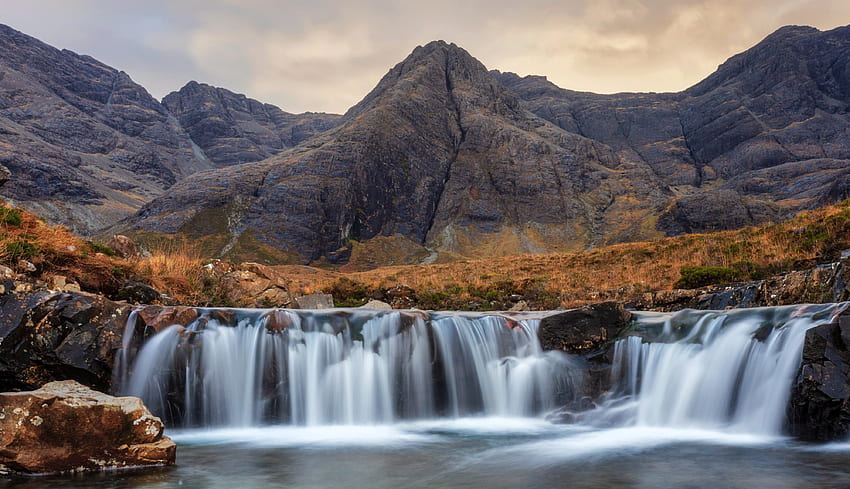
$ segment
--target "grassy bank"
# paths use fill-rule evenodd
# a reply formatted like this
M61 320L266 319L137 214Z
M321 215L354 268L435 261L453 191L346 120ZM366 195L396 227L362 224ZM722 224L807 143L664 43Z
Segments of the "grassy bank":
M757 279L838 259L842 250L850 249L850 200L805 213L785 222L731 231L691 235L610 246L578 253L529 255L438 264L383 267L368 271L350 272L301 266L274 266L289 282L290 293L302 294L320 291L333 294L339 306L358 306L375 297L403 306L436 309L479 310L508 309L521 299L537 310L570 307L603 300L628 300L645 292ZM59 274L79 283L83 290L114 296L127 279L143 282L187 305L227 305L219 277L203 266L210 262L191 241L178 239L150 242L147 256L122 259L106 246L78 238L63 228L49 225L21 210L2 207L0 211L0 262L38 280ZM35 265L36 271L26 272L19 264L23 259Z

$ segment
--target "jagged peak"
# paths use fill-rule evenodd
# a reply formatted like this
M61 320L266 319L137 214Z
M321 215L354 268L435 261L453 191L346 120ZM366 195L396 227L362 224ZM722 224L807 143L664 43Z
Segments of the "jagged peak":
M345 118L355 117L367 110L384 94L392 90L400 83L410 84L413 72L422 73L420 83L440 83L449 86L452 80L463 80L484 85L493 85L498 88L489 87L488 94L503 93L506 97L513 98L513 94L508 93L482 63L465 50L453 43L437 40L418 46L403 60L389 70L370 93L346 112ZM438 72L442 72L442 76L433 76ZM421 76L414 73L413 78Z

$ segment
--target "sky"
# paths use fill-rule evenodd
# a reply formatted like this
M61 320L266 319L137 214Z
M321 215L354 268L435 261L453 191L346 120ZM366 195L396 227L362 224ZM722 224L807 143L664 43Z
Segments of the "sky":
M697 83L729 57L750 47L784 24L810 25L825 30L850 23L850 0L522 0L430 0L423 2L328 0L295 1L285 0L5 0L0 18L1 22L54 46L88 55L125 72L159 98L193 80L225 88L277 106L288 112L320 111L341 113L361 99L393 65L405 58L416 46L438 39L456 43L492 69L545 76L562 88L603 93L627 91L679 91Z

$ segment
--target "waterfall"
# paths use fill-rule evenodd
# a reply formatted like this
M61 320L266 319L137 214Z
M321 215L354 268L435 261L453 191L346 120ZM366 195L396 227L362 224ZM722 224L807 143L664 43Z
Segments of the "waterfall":
M830 321L845 305L794 306L726 311L684 311L667 317L656 334L651 334L656 316L648 316L644 323L647 339L634 335L615 343L612 376L617 384L610 403L587 418L611 422L613 412L618 423L683 428L717 429L765 435L781 435L792 382L799 367L806 332L809 328Z
M122 390L127 394L142 397L155 413L183 426L253 426L271 422L310 426L334 424L383 424L400 420L475 415L532 416L541 414L555 406L557 396L578 380L570 359L560 352L543 352L536 337L539 319L511 320L505 317L389 311L383 312L264 310L208 310L187 327L170 326L148 340L138 353Z
M627 337L615 341L611 354L610 383L605 385L586 358L542 351L537 335L541 316L517 319L497 314L338 310L322 311L202 309L197 320L186 327L173 325L148 338L139 350L128 335L135 335L135 314L125 331L125 351L119 354L123 393L142 397L154 412L177 426L249 427L275 423L308 426L348 424L386 424L404 420L481 416L541 416L554 409L563 409L564 419L596 426L649 426L719 430L770 435L781 434L792 381L799 368L806 330L832 320L847 304L710 311L681 311L674 314L638 313ZM591 384L611 387L599 398L598 387L586 388ZM595 392L595 405L581 395Z

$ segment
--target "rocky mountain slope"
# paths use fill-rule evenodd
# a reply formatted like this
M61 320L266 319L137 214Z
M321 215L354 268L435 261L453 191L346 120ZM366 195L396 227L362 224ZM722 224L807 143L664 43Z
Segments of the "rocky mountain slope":
M339 116L328 114L289 114L272 105L264 104L231 92L192 82L160 103L126 74L92 58L50 46L9 27L0 25L0 164L11 170L11 182L3 188L3 196L57 223L64 224L83 234L89 234L133 213L177 181L197 171L266 158L334 125Z
M134 217L110 229L200 237L210 252L269 262L348 262L350 268L450 259L586 249L602 245L706 230L727 229L787 218L798 211L841 200L850 194L850 26L827 31L792 26L780 29L753 48L730 59L704 81L683 92L601 95L563 90L540 77L491 72L461 48L441 41L420 47L388 73L370 94L343 116L310 113L295 115L221 88L191 82L159 103L125 75L88 57L57 50L6 27L0 31L0 162L13 171L3 194L47 217L87 232L116 221L159 195Z
M561 89L540 76L519 77L510 73L494 73L501 82L518 94L527 109L567 130L607 144L625 161L648 166L663 185L669 187L675 196L669 209L659 217L658 228L670 235L712 229L727 229L788 217L790 213L848 197L850 190L850 26L822 32L810 27L788 26L777 31L751 49L728 60L713 74L685 92L668 94L653 93L601 95Z
M257 258L257 248L284 250L271 259L309 263L320 259L366 266L463 256L471 257L586 248L605 244L699 231L732 228L790 217L799 210L837 201L848 196L850 168L850 27L821 32L813 28L789 27L777 31L752 49L730 59L705 81L681 93L600 95L562 90L543 78L489 72L458 46L437 42L419 48L387 74L370 94L342 118L339 127L275 158L251 166L203 174L177 185L165 196L150 204L127 226L137 230L224 236L213 248Z
M133 212L179 179L195 171L212 168L213 164L194 149L191 141L173 117L143 88L132 81L128 75L88 57L65 50L61 51L5 26L0 25L0 163L12 172L12 179L3 189L3 195L41 215L85 233L104 226Z
M272 156L336 125L340 115L320 113L290 114L271 104L266 104L228 90L192 81L179 90L166 96L162 102L166 109L175 117L191 138L203 151L208 158L220 166L258 161Z
M668 200L657 186L644 184L653 175L618 158L608 146L558 128L522 108L516 96L495 80L485 67L460 47L440 41L419 48L390 71L369 95L345 114L338 127L276 157L258 163L199 173L175 185L167 194L146 206L128 228L167 233L180 232L199 237L227 231L226 251L259 243L284 251L281 259L307 263L323 258L344 263L352 253L402 255L422 259L430 251L467 256L563 250L644 237L655 231L645 223Z

